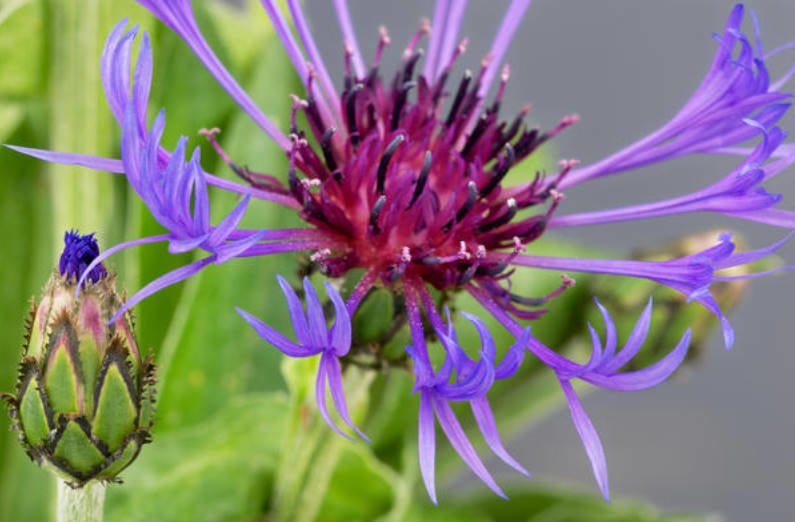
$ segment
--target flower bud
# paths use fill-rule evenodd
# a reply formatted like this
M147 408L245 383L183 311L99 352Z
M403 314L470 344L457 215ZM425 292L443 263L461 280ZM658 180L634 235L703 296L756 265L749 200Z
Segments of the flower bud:
M34 301L27 326L25 346L14 395L4 394L19 440L30 457L36 462L53 468L58 475L77 488L94 479L111 481L136 458L142 445L149 442L153 415L155 374L151 355L142 360L133 332L131 313L124 314L110 325L110 319L123 303L115 289L115 277L98 264L88 273L78 294L77 287L79 278L100 252L92 234L81 236L74 232L67 232L58 270L49 279L38 304Z

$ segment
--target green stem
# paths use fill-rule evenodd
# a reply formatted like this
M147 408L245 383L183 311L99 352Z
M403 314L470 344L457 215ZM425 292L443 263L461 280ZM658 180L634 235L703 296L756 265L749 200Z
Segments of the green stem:
M110 25L109 10L101 0L50 0L47 5L54 36L50 43L51 63L49 77L50 104L51 110L50 147L54 150L109 156L111 135L110 116L102 91L98 63L105 37ZM81 168L52 164L50 178L54 228L54 243L56 251L60 250L64 229L78 228L85 232L100 232L103 240L108 231L108 220L113 200L112 176L102 173L91 173Z
M97 481L93 481L80 488L73 488L60 479L57 479L57 522L102 522L105 496L105 485Z
M274 511L276 519L284 521L311 522L317 518L335 469L344 450L349 444L361 444L361 441L348 441L332 432L324 421L314 418L308 428L306 423L307 407L306 396L294 394L287 435L277 473L274 491ZM363 371L357 368L349 368L344 375L344 379L349 408L354 418L360 418L363 411L367 406L370 387L376 374L371 371Z

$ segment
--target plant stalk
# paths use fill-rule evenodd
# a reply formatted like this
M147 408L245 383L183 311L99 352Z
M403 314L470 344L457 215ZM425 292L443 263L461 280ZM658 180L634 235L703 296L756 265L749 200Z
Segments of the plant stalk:
M73 488L60 479L57 479L57 522L102 522L105 496L105 485L97 481L93 481L80 488Z

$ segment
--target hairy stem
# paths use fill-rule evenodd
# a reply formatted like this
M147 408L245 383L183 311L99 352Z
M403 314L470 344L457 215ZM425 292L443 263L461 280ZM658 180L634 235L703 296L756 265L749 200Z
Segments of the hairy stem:
M57 522L102 522L105 496L105 485L97 481L93 481L80 488L73 488L60 479L57 479Z

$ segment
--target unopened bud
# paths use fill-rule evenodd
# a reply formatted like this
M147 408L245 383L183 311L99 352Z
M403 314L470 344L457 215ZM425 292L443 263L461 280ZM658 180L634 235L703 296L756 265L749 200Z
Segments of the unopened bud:
M136 458L142 445L150 441L154 402L155 369L150 356L142 358L133 333L131 313L124 314L110 325L109 320L123 302L115 290L115 276L98 263L87 275L78 294L77 284L84 271L100 253L93 235L81 236L74 232L67 232L58 270L49 279L38 304L34 301L27 326L25 352L19 367L19 375L14 394L4 394L19 440L30 457L39 464L51 466L60 477L73 486L79 487L91 480L111 481Z

